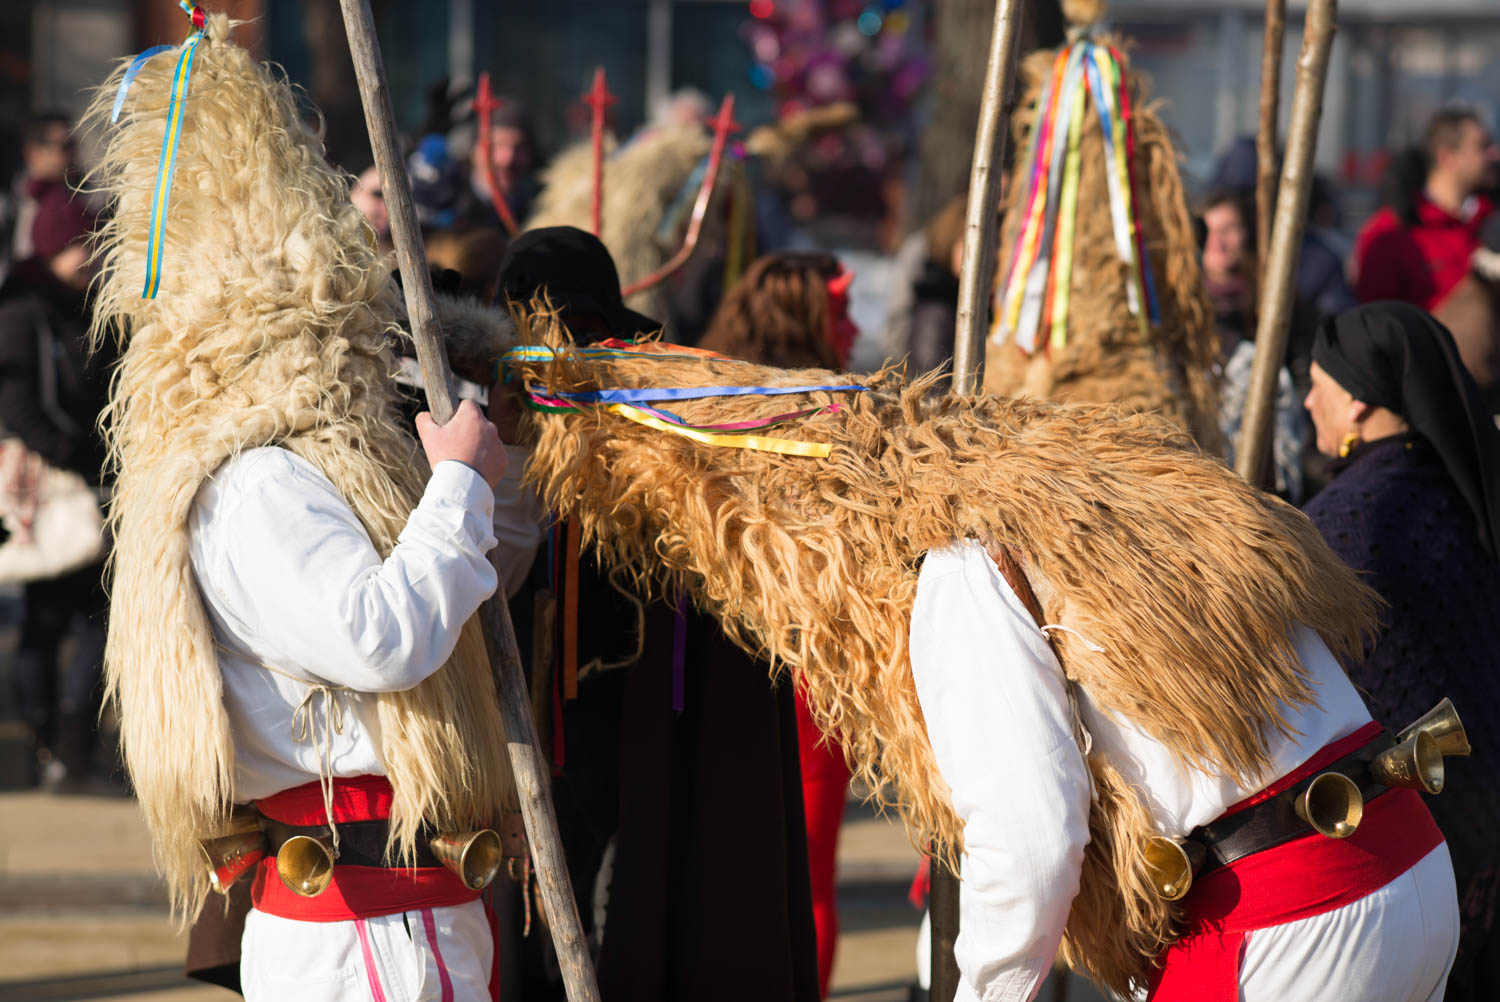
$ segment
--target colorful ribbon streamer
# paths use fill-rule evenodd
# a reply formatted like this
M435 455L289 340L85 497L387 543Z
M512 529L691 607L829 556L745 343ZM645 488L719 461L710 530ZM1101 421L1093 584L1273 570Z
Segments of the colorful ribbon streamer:
M110 120L111 124L117 123L127 94L134 81L146 62L154 56L174 48L169 45L157 45L136 55L128 67L117 90L112 109Z
M1059 50L1037 102L1039 111L1019 174L1027 178L1027 188L1013 249L995 293L994 343L1012 341L1028 355L1040 347L1044 330L1051 348L1064 347L1070 314L1081 164L1082 129L1089 105L1097 112L1104 141L1104 166L1111 226L1117 257L1127 266L1126 299L1142 340L1149 336L1149 326L1161 320L1139 215L1140 202L1132 163L1136 139L1129 104L1129 88L1118 52L1083 39Z

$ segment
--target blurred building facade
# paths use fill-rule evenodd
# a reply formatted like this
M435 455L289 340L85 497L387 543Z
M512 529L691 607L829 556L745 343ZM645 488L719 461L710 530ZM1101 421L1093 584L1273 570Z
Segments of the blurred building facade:
M1428 116L1445 105L1461 102L1475 106L1493 129L1500 126L1500 5L1495 0L1339 0L1339 28L1332 51L1317 150L1318 169L1336 182L1344 199L1345 227L1355 226L1373 205L1376 187L1390 150L1420 141ZM1200 184L1211 175L1214 159L1238 136L1257 131L1264 5L1250 0L1113 0L1110 6L1113 24L1136 42L1132 59L1153 78L1153 94L1168 102L1162 116L1180 137L1190 173ZM1280 102L1282 129L1288 121L1305 4L1294 2L1287 13Z
M583 131L587 112L578 101L596 65L604 65L619 103L610 114L623 132L643 122L654 103L680 87L695 87L714 98L733 90L740 120L751 124L774 115L774 100L755 79L756 63L744 29L755 7L765 10L793 0L406 0L372 0L401 126L409 131L421 125L427 89L444 75L462 81L488 70L498 92L524 96L543 150L554 150ZM1447 102L1473 103L1495 127L1500 121L1500 4L1493 0L1342 0L1318 147L1318 167L1337 182L1355 219L1368 208L1388 150L1419 139L1425 118ZM1253 0L1112 0L1113 24L1134 40L1134 61L1154 79L1154 93L1167 102L1163 115L1180 137L1190 175L1201 181L1234 137L1256 129L1263 6ZM0 119L10 130L32 109L81 109L87 88L102 80L116 59L154 44L181 39L187 28L174 0L7 0L0 4ZM363 129L335 0L224 0L213 5L251 22L238 39L281 64L327 113L337 156L340 139ZM1282 118L1288 116L1303 10L1289 10L1283 71ZM868 0L871 7L894 10L905 0ZM0 136L2 156L14 161L16 144ZM830 5L858 5L866 0L826 0Z

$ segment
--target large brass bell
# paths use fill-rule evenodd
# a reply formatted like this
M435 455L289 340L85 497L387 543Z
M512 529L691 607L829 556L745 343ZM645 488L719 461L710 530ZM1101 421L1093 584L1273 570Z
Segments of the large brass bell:
M1465 757L1472 753L1464 728L1450 699L1445 697L1431 710L1398 734L1398 741L1405 741L1420 731L1430 734L1436 741L1439 753L1444 756Z
M1372 777L1386 786L1420 790L1429 794L1441 793L1444 782L1444 762L1435 737L1428 731L1418 730L1397 745L1381 753L1370 763L1369 770Z
M257 815L252 814L239 814L232 816L227 832L216 837L199 841L200 858L206 867L211 888L216 893L227 894L231 886L266 855L268 847L266 837L260 828Z
M287 888L297 894L306 897L317 896L327 889L332 880L335 859L330 841L303 835L294 835L287 839L278 851L276 861L278 875Z
M1204 847L1196 842L1181 843L1162 836L1152 836L1147 841L1143 850L1143 858L1153 888L1160 897L1169 901L1177 901L1187 894L1193 884L1193 873L1206 855Z
M440 834L431 839L429 844L434 854L445 867L459 876L467 887L473 890L483 890L492 882L503 861L502 841L498 833L490 828L477 831Z
M1328 772L1318 775L1292 803L1296 814L1321 834L1330 838L1345 838L1353 834L1362 820L1363 810L1363 799L1358 787L1349 777L1337 772Z

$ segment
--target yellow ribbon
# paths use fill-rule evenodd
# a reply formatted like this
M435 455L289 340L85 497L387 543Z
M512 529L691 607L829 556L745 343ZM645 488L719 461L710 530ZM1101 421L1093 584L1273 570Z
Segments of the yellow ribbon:
M629 405L621 404L608 405L608 410L652 429L671 433L706 445L729 448L737 448L781 454L817 458L827 458L831 452L830 444L767 437L755 435L715 433L680 427L661 420Z

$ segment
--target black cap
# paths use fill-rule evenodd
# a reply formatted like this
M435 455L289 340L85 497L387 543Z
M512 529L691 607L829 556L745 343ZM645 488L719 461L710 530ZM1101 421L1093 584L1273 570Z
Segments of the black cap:
M566 225L528 230L511 242L500 265L497 280L498 291L510 300L526 305L539 290L545 290L553 305L565 314L590 312L602 315L612 334L624 338L659 330L662 325L657 321L627 308L624 304L617 270L608 250L598 238L578 228Z

